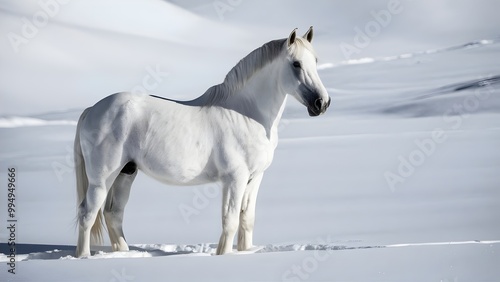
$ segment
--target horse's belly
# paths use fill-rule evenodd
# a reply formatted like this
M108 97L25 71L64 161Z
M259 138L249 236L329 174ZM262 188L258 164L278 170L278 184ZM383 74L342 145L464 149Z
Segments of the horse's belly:
M172 144L161 150L153 150L146 153L138 162L139 168L148 175L166 184L181 185L192 185L201 184L214 181L216 173L211 164L210 157L210 152L201 149L195 144L189 144L189 141L182 144Z
M149 176L165 184L182 186L189 185L198 185L206 183L215 182L216 179L198 171L186 169L187 170L179 170L175 171L165 170L146 170L142 170Z
M152 167L146 163L142 163L144 164L139 164L139 169L140 169L149 176L161 182L166 184L177 185L196 185L215 181L216 180L211 171L196 164L173 164L169 165Z
M214 178L211 162L211 151L213 147L211 134L204 122L205 118L199 109L180 105L175 103L162 103L161 108L156 109L157 105L149 105L154 109L144 110L142 114L143 121L139 126L139 131L143 128L143 132L134 145L137 149L134 155L140 170L152 177L164 183L179 185L191 185L212 182Z

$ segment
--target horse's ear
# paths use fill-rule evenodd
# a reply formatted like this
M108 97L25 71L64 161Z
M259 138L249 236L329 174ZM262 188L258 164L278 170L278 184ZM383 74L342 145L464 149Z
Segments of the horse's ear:
M287 45L288 47L292 45L295 41L296 39L296 32L297 28L295 28L290 34L287 40Z
M313 26L311 26L307 32L303 35L303 39L304 38L309 42L311 43L312 42L313 34Z

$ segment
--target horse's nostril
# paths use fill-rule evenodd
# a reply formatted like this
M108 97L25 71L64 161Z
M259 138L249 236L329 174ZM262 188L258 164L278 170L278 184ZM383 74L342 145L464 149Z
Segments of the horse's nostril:
M326 106L328 108L329 107L331 102L331 99L330 96Z
M316 109L317 110L321 110L322 106L322 102L323 102L322 98L317 98L319 99L316 99L314 104Z

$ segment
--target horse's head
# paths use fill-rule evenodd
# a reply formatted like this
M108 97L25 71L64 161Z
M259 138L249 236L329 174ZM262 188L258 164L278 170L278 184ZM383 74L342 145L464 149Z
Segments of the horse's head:
M293 96L301 103L307 107L310 116L317 116L325 112L330 105L331 99L328 95L327 91L321 81L317 71L317 58L311 44L313 36L313 29L311 26L302 38L296 36L296 29L293 30L286 41L286 58L284 64L283 78L285 91L289 94Z

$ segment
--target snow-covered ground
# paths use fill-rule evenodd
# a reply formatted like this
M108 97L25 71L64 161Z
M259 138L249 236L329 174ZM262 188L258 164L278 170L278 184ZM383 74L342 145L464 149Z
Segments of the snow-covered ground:
M3 187L0 193L0 248L0 281L458 281L498 281L500 277L500 139L500 52L498 2L492 1L358 1L158 1L73 1L58 6L48 24L39 28L35 35L14 48L8 36L11 31L22 36L24 16L30 21L43 9L34 1L0 1L0 31L4 39L0 43L0 175ZM95 255L88 259L74 259L75 229L75 189L72 160L72 146L76 122L81 110L107 95L124 90L149 92L177 99L190 99L222 80L226 72L243 56L269 40L285 37L295 26L304 32L311 24L315 26L315 45L320 56L319 73L333 100L327 114L310 119L305 108L290 99L280 126L280 141L273 163L266 174L259 193L253 253L213 256L220 230L220 190L214 185L181 188L166 186L140 174L134 184L125 216L124 230L132 250L127 253L112 253L109 247L95 247ZM7 204L7 168L16 167L16 274L9 274ZM392 15L379 23L380 32L361 45L356 28L363 30L385 14L386 10ZM274 15L264 16L265 9L271 9Z

